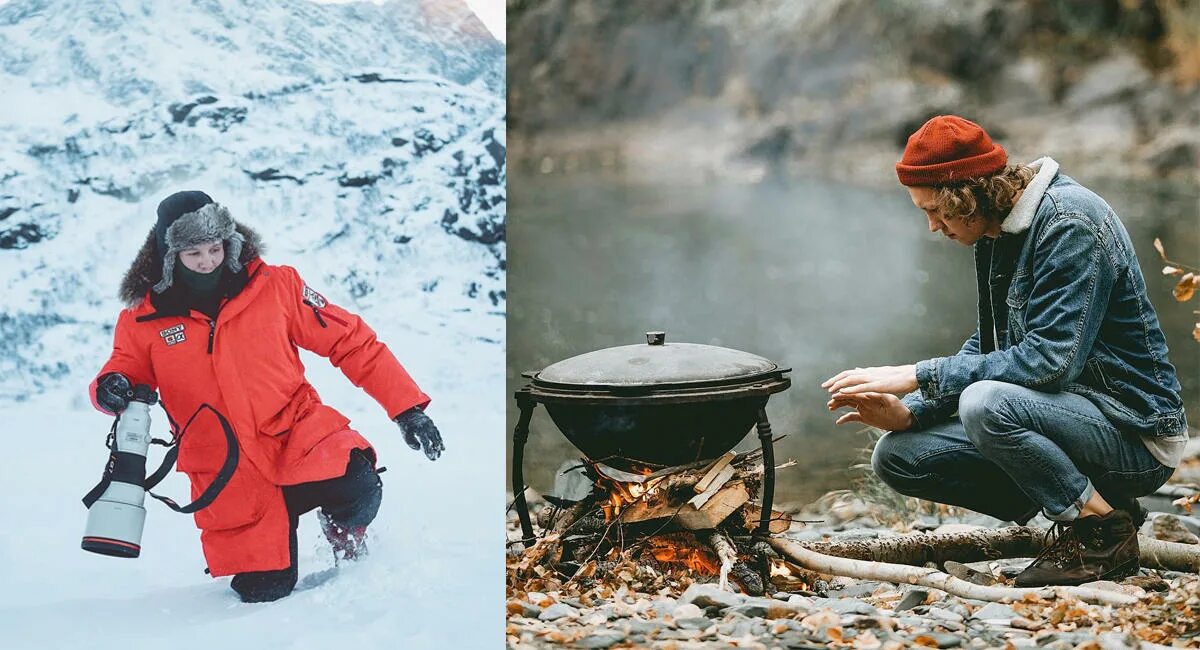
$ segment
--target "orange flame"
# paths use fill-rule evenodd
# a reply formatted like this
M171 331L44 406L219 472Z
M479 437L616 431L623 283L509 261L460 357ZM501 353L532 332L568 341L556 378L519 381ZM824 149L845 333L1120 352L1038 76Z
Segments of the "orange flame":
M609 493L609 500L600 504L605 517L605 521L610 521L616 517L629 505L639 501L650 499L658 494L657 485L663 481L665 477L658 477L641 483L616 481L598 472L599 476L597 484L607 489ZM642 468L639 473L646 475L652 474L654 470L647 468Z
M651 554L659 563L680 565L699 575L712 576L719 574L720 564L715 554L709 549L701 545L691 536L660 535L649 540Z

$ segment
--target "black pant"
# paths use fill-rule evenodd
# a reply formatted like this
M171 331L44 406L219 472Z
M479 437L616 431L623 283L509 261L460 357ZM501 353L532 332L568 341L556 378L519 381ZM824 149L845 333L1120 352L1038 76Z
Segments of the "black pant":
M335 523L344 528L364 527L374 519L380 506L382 495L382 483L373 466L372 453L365 450L355 449L351 451L345 475L336 478L283 487L283 494L290 520L289 545L291 563L288 568L277 570L239 573L232 578L231 586L245 602L268 602L287 596L294 588L298 579L297 560L297 530L299 516L318 507Z

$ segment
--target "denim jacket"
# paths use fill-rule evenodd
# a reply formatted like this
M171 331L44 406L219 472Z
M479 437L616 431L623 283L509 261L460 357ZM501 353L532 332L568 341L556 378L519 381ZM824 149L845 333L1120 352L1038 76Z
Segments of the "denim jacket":
M1046 392L1072 391L1089 399L1117 428L1157 439L1186 434L1187 428L1177 375L1167 357L1168 349L1127 232L1113 210L1098 196L1059 172L1057 163L1046 157L1030 165L1038 172L1002 225L1002 234L996 238L985 237L974 245L980 306L978 328L955 356L930 359L915 364L919 389L902 399L917 420L914 429L922 429L950 416L957 408L958 397L968 385L981 380L1003 381Z

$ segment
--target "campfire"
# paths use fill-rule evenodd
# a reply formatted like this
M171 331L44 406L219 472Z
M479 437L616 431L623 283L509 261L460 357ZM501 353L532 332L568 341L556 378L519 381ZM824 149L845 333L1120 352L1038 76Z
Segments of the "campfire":
M566 578L605 570L605 564L626 555L665 574L681 572L691 579L717 579L724 588L731 585L748 594L761 595L768 584L785 585L791 589L807 590L808 586L801 577L803 570L789 565L761 542L762 507L755 501L761 490L765 472L762 449L741 453L727 452L717 459L655 470L646 466L630 472L584 458L567 471L586 481L590 492L574 502L552 497L553 506L541 511L538 522L545 533L526 554ZM790 516L773 510L767 519L770 532L784 532L791 524Z
M769 533L787 531L790 517L771 509L775 473L774 440L765 409L769 396L789 388L788 369L759 356L727 348L689 343L667 343L664 332L647 332L646 344L607 348L555 363L539 372L526 374L532 381L515 395L521 413L513 436L512 475L514 500L526 548L521 571L550 571L564 579L589 579L630 559L661 573L685 573L692 579L713 579L759 596L772 579L790 578L774 551L763 541ZM535 531L524 495L523 454L535 405L542 404L558 429L584 456L559 478L568 479L572 489L559 490L538 518L541 531ZM760 448L738 454L731 450L754 429Z

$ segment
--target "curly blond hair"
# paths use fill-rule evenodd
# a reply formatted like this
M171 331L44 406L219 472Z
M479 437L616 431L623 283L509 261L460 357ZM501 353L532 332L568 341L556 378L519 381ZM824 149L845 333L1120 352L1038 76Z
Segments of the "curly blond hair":
M1035 174L1031 168L1023 165L1011 165L996 174L946 185L935 186L934 202L939 213L946 219L963 219L967 221L982 218L990 222L1002 222L1012 209L1020 192L1029 184Z

